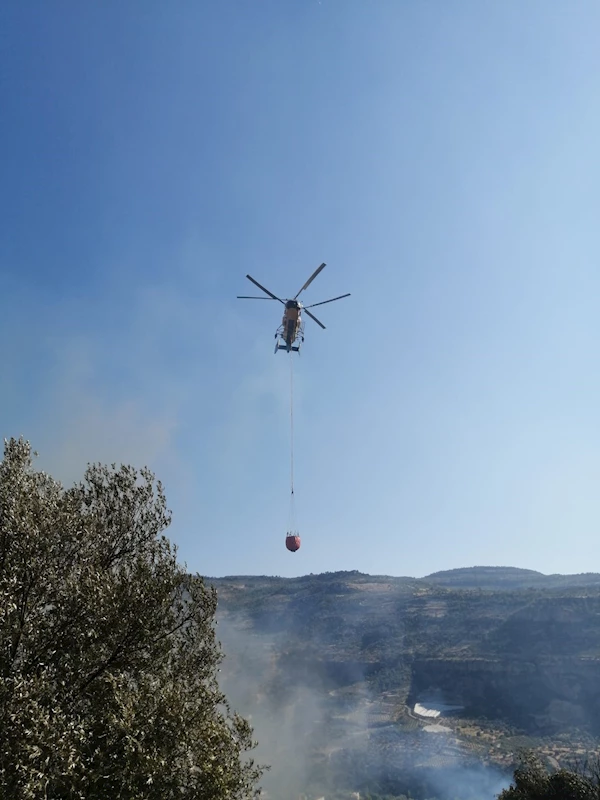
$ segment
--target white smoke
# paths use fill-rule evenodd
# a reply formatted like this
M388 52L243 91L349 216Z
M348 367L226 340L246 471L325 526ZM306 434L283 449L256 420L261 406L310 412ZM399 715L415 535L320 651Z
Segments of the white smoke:
M404 731L393 719L398 700L393 695L372 690L358 667L354 677L350 668L347 686L333 687L324 673L318 643L305 643L304 653L314 650L316 658L298 656L298 662L283 668L297 638L277 629L275 620L263 620L262 626L268 633L255 633L249 620L241 615L220 613L218 632L225 653L222 686L235 710L250 719L259 746L253 755L259 763L269 764L271 769L260 782L268 798L283 800L311 791L325 791L325 797L341 790L363 796L366 791L436 798L442 800L492 800L511 783L509 776L468 756L452 734L447 732Z

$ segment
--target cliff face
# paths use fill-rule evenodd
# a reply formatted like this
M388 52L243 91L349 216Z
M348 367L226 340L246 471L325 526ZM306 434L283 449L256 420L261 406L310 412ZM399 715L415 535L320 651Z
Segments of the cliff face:
M464 713L469 716L503 720L533 734L555 734L570 728L584 728L600 736L600 659L548 657L533 661L496 658L460 659L417 659L413 662L408 703L425 696L442 696L445 702L464 706Z
M445 614L445 623L454 633L455 643L464 642L469 633L471 638L461 652L440 654L434 659L422 645L412 665L410 699L435 690L465 706L467 715L502 719L532 733L554 733L567 728L582 727L600 735L600 597L595 593L586 595L577 590L570 594L504 593L505 605L498 605L493 594L484 597L478 596L461 611L455 606L452 612L458 615L452 623ZM422 641L426 640L429 627L421 614Z
M575 586L558 589L467 589L432 586L428 579L394 578L353 573L340 573L292 579L268 578L231 578L216 580L220 616L242 626L257 650L268 650L270 669L280 685L306 685L326 696L361 686L370 697L383 705L391 693L397 708L411 705L430 694L464 707L465 716L502 720L535 735L581 728L600 735L600 590L593 575L588 587L579 585L584 577L575 575ZM488 578L494 587L501 581L538 580L540 574L503 569L497 574L488 568L477 573L477 580ZM475 579L471 572L459 571L458 580ZM228 643L224 652L235 650L235 644ZM263 681L263 691L270 692L268 681Z
M595 748L592 734L600 735L600 590L595 585L548 589L522 588L519 582L541 581L545 576L507 569L496 571L488 569L442 575L436 586L427 580L346 573L313 575L292 579L248 576L209 580L218 590L217 633L225 653L220 682L234 708L249 717L260 745L255 758L274 767L263 782L271 797L328 796L341 789L388 794L449 798L459 796L473 800L496 796L507 783L517 752L523 747L537 747L557 763L567 764L572 755ZM437 702L462 707L443 711L440 720L420 718L413 706ZM477 583L475 588L441 585L441 581Z

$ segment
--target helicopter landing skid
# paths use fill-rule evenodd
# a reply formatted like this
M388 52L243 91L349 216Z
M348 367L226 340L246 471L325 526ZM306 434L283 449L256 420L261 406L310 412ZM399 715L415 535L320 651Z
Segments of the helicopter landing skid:
M274 353L276 354L280 349L289 352L296 352L300 353L301 345L305 339L302 331L299 337L298 335L291 346L288 346L283 337L283 325L277 331L275 335L275 346Z
M275 352L276 354L278 350L282 350L292 352L300 352L300 346L293 346L289 348L288 349L287 345L283 345L277 344L275 348Z

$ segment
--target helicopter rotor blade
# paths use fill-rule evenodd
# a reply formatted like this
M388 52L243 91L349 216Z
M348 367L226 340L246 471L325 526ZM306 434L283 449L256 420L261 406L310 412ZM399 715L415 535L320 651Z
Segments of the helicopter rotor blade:
M266 297L258 296L237 296L237 299L255 299L268 300L279 299L277 298Z
M303 307L303 311L312 319L322 328L324 329L327 327L321 323L311 312L306 310L306 307Z
M250 275L246 275L247 278L272 299L278 300L280 302L285 305L285 301L275 295L260 284L254 279Z
M350 292L346 294L330 299L326 301L322 301L318 303L312 304L308 306L303 306L304 309L311 308L317 306L335 301L346 297L350 296Z
M294 298L297 299L300 294L304 291L317 276L327 264L322 263L315 271L302 287Z

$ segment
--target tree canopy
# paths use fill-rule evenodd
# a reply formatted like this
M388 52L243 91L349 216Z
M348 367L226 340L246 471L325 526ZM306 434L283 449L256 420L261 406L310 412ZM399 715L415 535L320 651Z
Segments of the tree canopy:
M549 772L533 753L523 754L521 762L515 770L512 784L499 795L498 800L600 800L600 775L599 764L569 770L564 768Z
M89 465L81 482L68 489L33 465L33 454L28 441L12 439L5 441L4 458L0 465L0 797L14 800L96 798L188 798L244 800L258 795L257 784L264 770L249 755L255 744L247 721L232 711L218 685L218 670L222 655L215 633L216 592L197 575L191 575L177 562L176 549L163 534L171 519L161 484L147 468Z

